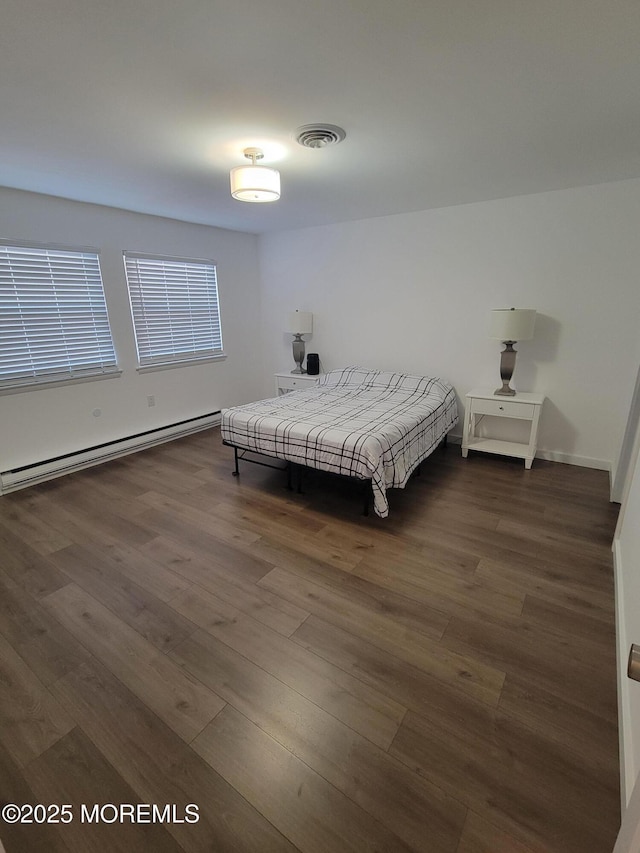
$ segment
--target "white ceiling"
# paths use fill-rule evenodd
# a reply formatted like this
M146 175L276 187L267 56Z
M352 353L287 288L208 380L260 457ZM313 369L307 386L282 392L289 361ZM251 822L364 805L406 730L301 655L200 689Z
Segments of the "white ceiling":
M632 0L223 0L4 0L0 22L0 184L8 186L201 223L258 233L451 205L640 176L640 1ZM252 144L265 148L265 163L282 171L282 200L260 206L232 200L229 193L228 169L245 162L241 150ZM336 147L313 150L300 147L293 138L297 126L319 121L344 127L348 138Z

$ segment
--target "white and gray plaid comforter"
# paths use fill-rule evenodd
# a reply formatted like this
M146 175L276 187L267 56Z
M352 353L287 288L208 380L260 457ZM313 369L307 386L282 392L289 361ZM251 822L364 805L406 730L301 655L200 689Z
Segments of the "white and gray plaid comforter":
M389 512L386 489L403 488L417 465L431 453L458 420L456 396L452 386L442 379L351 367L326 373L315 387L252 403L222 410L221 430L223 441L239 448L314 468L372 481L375 513L385 518Z

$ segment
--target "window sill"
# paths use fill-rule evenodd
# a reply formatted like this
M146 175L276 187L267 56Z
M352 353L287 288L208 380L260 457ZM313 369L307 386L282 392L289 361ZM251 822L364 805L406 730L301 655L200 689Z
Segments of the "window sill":
M89 374L83 376L43 380L22 385L0 387L0 396L16 394L21 393L62 387L89 382L100 381L115 378L119 378L122 374L123 370L118 370L107 373Z
M176 368L181 368L224 360L228 357L224 352L217 355L200 358L194 358L177 361L161 362L137 367L138 373L144 373Z

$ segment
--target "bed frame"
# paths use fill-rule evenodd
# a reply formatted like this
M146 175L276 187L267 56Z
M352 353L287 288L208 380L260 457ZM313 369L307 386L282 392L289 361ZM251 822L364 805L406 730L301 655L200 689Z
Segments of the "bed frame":
M259 455L254 451L248 450L239 447L223 439L223 445L234 448L234 469L231 474L236 477L240 475L239 466L240 460L266 467L287 472L287 489L293 492L293 480L296 479L296 492L303 495L302 486L303 475L305 470L316 470L283 459L284 466L275 465L253 458L246 454ZM363 484L364 503L363 508L363 515L368 517L372 498L371 479L357 478L326 471L322 473L348 480L357 480ZM263 457L267 458L278 458L276 457Z
M234 448L234 469L231 476L239 477L240 473L239 466L239 461L245 461L265 467L287 472L287 489L292 491L294 476L297 482L297 493L302 494L302 481L305 470L317 470L312 468L285 460L283 466L271 464L260 459L251 458L251 456L261 456L256 452L242 448L223 439L223 445ZM351 477L334 472L323 471L327 475L351 481L356 480L363 484L363 515L368 518L370 509L372 496L372 483L371 479ZM437 447L447 448L447 435L446 433ZM421 468L420 462L412 472L411 476L420 476ZM261 457L265 458L278 458L276 457Z
M234 476L238 476L240 459L287 471L288 487L294 489L294 478L301 493L304 468L319 470L361 483L364 489L364 514L368 515L371 506L382 519L389 515L387 490L395 487L403 488L422 462L443 443L446 434L458 421L455 391L448 381L436 377L376 370L354 366L334 370L324 375L319 387L221 410L221 440L235 451Z

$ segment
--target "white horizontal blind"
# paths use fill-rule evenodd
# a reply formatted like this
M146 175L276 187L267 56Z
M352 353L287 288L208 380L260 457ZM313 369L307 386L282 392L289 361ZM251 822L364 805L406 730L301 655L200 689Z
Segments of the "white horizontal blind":
M0 245L0 389L33 385L45 382L69 380L93 375L118 372L104 295L98 256L95 251L21 245L2 241Z
M192 361L223 354L222 337L215 264L211 261L150 256L126 251L124 257L140 367Z

